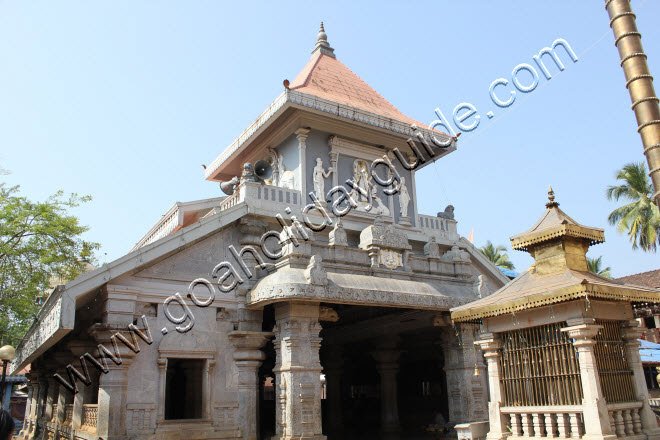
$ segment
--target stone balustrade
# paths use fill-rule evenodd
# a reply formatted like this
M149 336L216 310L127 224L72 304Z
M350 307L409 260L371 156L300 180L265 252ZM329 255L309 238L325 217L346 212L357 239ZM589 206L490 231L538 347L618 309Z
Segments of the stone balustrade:
M57 419L57 409L58 405L57 404L53 404L52 407L52 417L50 421L54 423Z
M642 425L640 415L640 410L642 407L642 402L632 402L628 403L611 404L607 405L611 429L616 434L619 439L630 437L642 434Z
M72 422L73 416L73 404L68 404L66 405L65 406L65 417L63 423L65 425L70 426Z
M418 217L418 224L420 229L426 234L430 236L434 236L438 239L457 240L459 237L457 231L457 221L449 219L420 214Z
M565 406L531 407L502 407L501 412L509 418L511 430L511 440L522 438L567 438L580 439L584 434L584 423L582 411L582 407L578 405L572 406Z
M96 430L98 418L98 405L94 404L84 404L83 407L82 417L81 424L81 430L83 430L91 432L95 432Z

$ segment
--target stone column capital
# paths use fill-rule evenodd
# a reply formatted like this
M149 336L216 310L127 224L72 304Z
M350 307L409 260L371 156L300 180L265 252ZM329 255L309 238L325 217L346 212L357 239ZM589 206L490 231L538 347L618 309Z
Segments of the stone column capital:
M479 340L474 341L474 345L479 346L484 353L485 358L494 357L499 357L499 349L501 349L503 344L500 338L493 334L487 333L488 334L483 334Z
M307 128L299 128L294 132L301 143L305 142L311 130Z
M560 331L568 333L570 338L575 339L574 346L592 345L596 342L592 339L595 338L600 330L604 326L593 324L580 324L572 326L563 328Z
M239 361L259 361L259 363L265 359L265 354L260 350L266 343L270 339L275 335L271 332L243 331L233 331L229 333L229 341L237 348L233 355L234 360Z
M403 352L403 350L387 349L382 349L376 350L370 353L375 360L378 364L377 367L378 369L394 366L398 368L398 361L400 356Z
M627 344L640 345L638 339L640 339L644 333L644 329L639 326L639 322L634 320L626 322L622 330L623 339Z

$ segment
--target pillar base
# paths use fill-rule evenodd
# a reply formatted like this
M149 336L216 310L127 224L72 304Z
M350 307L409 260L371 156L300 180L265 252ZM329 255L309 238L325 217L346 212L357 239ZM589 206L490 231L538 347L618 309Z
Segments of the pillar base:
M270 437L270 440L327 440L327 437L323 435L309 436L276 436L278 435Z
M512 435L509 431L509 433L501 432L489 432L486 436L486 440L503 440Z
M660 427L656 428L646 429L641 430L645 436L646 434L647 440L660 440Z
M581 440L617 440L618 438L617 436L612 434L606 435L588 434L584 434L581 438Z

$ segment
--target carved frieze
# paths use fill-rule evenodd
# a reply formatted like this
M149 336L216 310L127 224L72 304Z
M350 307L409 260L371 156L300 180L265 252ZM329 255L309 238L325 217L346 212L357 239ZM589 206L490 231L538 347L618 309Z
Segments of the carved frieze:
M330 302L348 304L355 304L391 306L404 306L428 309L440 309L445 310L470 302L472 298L453 297L423 294L407 293L379 290L372 290L342 287L334 285L323 286L298 284L283 284L277 287L268 286L264 287L257 286L247 296L247 305L267 304L281 300L306 300L318 302Z
M379 249L379 263L392 270L403 266L403 261L402 254L391 249Z
M392 224L385 224L382 218L377 217L374 223L363 230L360 235L360 242L359 247L362 249L367 249L372 246L376 246L382 248L387 248L401 251L413 249L409 243L406 233L399 230Z

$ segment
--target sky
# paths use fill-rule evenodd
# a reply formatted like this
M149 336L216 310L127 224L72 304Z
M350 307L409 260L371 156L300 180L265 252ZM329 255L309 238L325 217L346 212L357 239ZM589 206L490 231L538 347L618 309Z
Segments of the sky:
M660 256L632 250L629 240L607 224L607 215L619 205L605 198L606 186L616 184L614 175L625 163L645 161L603 1L503 2L479 1L389 2L325 2L115 1L111 2L43 1L24 2L0 0L0 166L12 174L0 177L30 199L43 200L58 190L91 195L94 200L73 211L89 229L84 238L101 243L99 262L110 262L124 255L174 203L220 196L218 184L204 180L202 164L209 164L281 93L283 79L292 80L310 59L320 21L324 21L328 39L339 59L407 116L429 124L436 119L436 108L449 120L458 103L471 103L481 116L479 127L460 136L458 150L417 173L418 212L431 215L453 204L461 236L474 231L474 243L481 247L487 240L506 246L517 270L524 270L533 262L527 253L510 250L509 237L529 229L543 213L550 184L563 211L580 223L605 229L606 243L592 247L588 256L601 256L615 277L660 268ZM559 38L566 40L579 58L575 63L562 54L565 69L562 73L548 63L552 78L540 76L537 88L528 93L517 92L515 104L505 109L492 105L488 86L500 77L511 81L514 68L523 62L536 67L532 56ZM651 73L660 76L660 1L632 0ZM532 75L522 70L518 75L521 85L532 84ZM512 88L510 83L497 91L503 101Z

